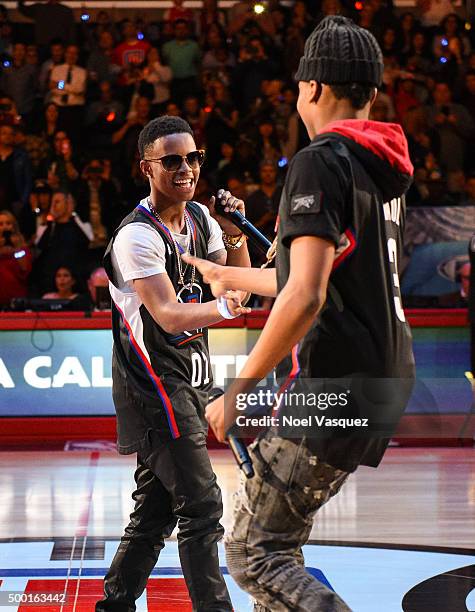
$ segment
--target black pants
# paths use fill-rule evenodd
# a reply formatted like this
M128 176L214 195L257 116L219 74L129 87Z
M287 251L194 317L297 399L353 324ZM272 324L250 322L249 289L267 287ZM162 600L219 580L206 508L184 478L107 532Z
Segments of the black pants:
M232 607L227 589L219 568L217 542L222 538L224 530L219 521L222 516L222 504L221 493L211 466L203 433L193 433L171 441L163 442L155 438L154 433L148 451L137 453L136 488L133 497L136 505L106 577L104 586L105 598L96 604L96 612L111 610L118 612L128 612L136 610L135 601L142 593L164 545L164 538L169 537L178 522L178 547L182 569L195 612L231 611Z

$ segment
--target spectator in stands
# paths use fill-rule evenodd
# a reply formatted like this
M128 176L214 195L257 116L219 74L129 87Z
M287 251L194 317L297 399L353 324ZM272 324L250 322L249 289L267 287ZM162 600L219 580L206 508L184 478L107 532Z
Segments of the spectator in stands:
M233 86L235 98L241 110L246 111L251 105L260 95L262 82L266 80L272 80L277 74L277 66L267 55L262 42L259 37L252 37L248 43L240 48L238 64L236 67L233 80Z
M162 48L163 57L166 63L170 66L173 75L172 84L172 97L179 105L187 95L194 95L198 93L199 89L199 84L198 80L201 58L201 52L197 42L191 39L188 22L179 18L174 24L174 39L164 44Z
M152 84L154 93L152 101L152 115L157 115L161 113L170 99L170 85L173 75L171 68L163 63L159 50L155 47L151 47L147 54L146 64L143 70L143 77L148 83Z
M52 150L54 146L54 138L59 128L59 111L58 106L53 102L49 102L44 108L43 115L38 126L38 135L47 142Z
M456 13L450 13L441 21L441 32L434 37L433 42L433 52L436 57L439 57L443 55L445 50L453 39L458 39L462 42L461 49L461 56L468 56L471 51L470 39L463 33L463 23Z
M51 100L58 105L60 114L61 124L73 141L78 142L81 135L81 127L83 119L86 89L87 74L86 70L77 64L79 57L79 48L75 45L67 45L65 53L65 63L55 66L51 71L51 79L50 84L51 96Z
M137 29L134 23L127 19L122 22L122 28L123 42L114 49L113 58L113 63L119 66L125 71L131 66L136 66L143 63L150 48L150 45L147 41L139 39Z
M471 70L466 73L465 78L464 88L460 100L462 104L466 107L470 114L473 120L475 121L475 70Z
M28 206L29 197L32 185L32 177L31 164L27 154L23 148L15 146L15 127L11 125L0 125L0 209L5 209L11 211L17 218L21 220Z
M143 127L150 120L151 104L150 100L146 97L141 96L137 98L134 109L130 112L124 125L112 135L112 143L115 145L120 144L121 152L122 171L129 174L132 165L136 158L137 144L139 134Z
M259 171L259 187L246 199L246 217L263 233L272 240L273 239L274 231L282 189L282 186L277 185L277 168L275 163L270 160L265 160L260 164Z
M33 291L41 296L53 286L54 277L59 261L64 265L77 271L80 276L85 274L87 267L88 244L93 237L92 228L88 223L84 223L74 211L75 203L71 193L57 190L53 193L49 218L46 225L39 228L36 240L36 246L40 254L34 264L32 277L33 281Z
M468 306L468 302L470 290L471 262L461 262L456 268L455 281L459 286L459 290L452 293L440 295L437 299L437 306L448 308L465 308Z
M19 229L17 220L11 212L7 210L0 210L0 307L6 307L14 297L26 297L28 292L28 278L30 274L32 266L32 255Z
M42 299L52 299L73 300L78 296L77 285L77 278L71 269L66 266L60 266L55 270L54 279L55 291L48 292L42 295Z
M50 57L43 62L40 69L39 78L39 90L44 97L44 102L47 103L51 96L50 92L51 72L54 66L58 66L64 63L64 44L59 38L51 41L49 48Z
M36 44L45 49L50 44L52 39L59 38L71 42L75 42L75 25L74 14L71 8L61 4L59 0L49 0L46 2L37 2L26 7L23 0L18 0L18 11L25 16L28 17L34 21L35 35L35 40Z
M87 284L90 298L93 306L99 310L110 309L111 305L109 290L109 280L106 272L103 267L98 267L92 271L88 279Z
M434 128L440 140L440 152L439 159L445 171L463 169L465 165L465 152L467 139L473 135L475 128L474 123L467 109L463 105L452 103L452 92L448 84L444 82L438 82L434 91L434 104L428 109L429 115L429 125Z
M105 30L100 33L97 47L93 50L89 56L87 64L87 71L90 84L94 85L106 81L112 83L116 81L120 72L121 68L118 64L114 63L114 50L115 42L112 34L109 30Z
M58 131L54 137L53 143L54 147L52 153L48 159L46 165L46 171L42 174L47 176L49 186L53 189L74 189L74 186L79 177L79 173L72 144L65 131Z
M413 35L412 40L412 44L405 61L407 69L417 73L426 74L430 73L434 64L434 59L431 53L428 49L427 37L423 31L416 31Z
M0 84L0 88L5 94L13 99L18 110L18 112L27 123L31 120L31 116L34 106L37 84L37 72L34 67L26 63L26 45L22 43L15 43L13 49L11 66L3 69Z
M46 226L48 221L47 218L50 210L52 193L51 189L45 179L36 179L33 186L29 201L31 212L27 236L32 237L35 242L38 229L42 226Z
M88 105L85 120L85 126L87 130L87 140L90 147L94 149L94 154L113 154L113 135L124 122L125 116L123 104L119 101L114 93L112 84L107 80L99 83L100 98Z
M88 222L92 229L93 236L89 245L91 267L97 267L102 259L105 247L114 230L125 215L125 209L115 186L113 182L104 177L104 167L102 161L98 159L92 159L84 169L82 178L76 190L76 199L77 203L76 210L81 219Z

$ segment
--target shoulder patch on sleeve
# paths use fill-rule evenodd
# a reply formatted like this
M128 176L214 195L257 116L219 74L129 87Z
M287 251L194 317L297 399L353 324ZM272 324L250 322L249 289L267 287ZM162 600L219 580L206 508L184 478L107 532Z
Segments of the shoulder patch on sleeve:
M320 212L321 208L323 192L315 192L310 194L297 194L292 197L290 207L290 215L299 214L314 214Z

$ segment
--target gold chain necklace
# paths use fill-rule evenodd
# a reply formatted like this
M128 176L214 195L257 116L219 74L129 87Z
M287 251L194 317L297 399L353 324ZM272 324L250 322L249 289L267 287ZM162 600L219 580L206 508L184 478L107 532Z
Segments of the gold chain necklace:
M179 284L191 289L193 286L195 279L196 271L196 267L193 265L191 269L191 280L187 285L185 282L185 274L188 267L188 263L183 270L182 261L178 244L172 232L162 219L149 198L148 201L149 207L152 212L158 221L169 230L170 236L172 240L176 257L179 279ZM186 210L184 212L185 222L191 243L191 255L196 256L196 248L193 230L189 216Z

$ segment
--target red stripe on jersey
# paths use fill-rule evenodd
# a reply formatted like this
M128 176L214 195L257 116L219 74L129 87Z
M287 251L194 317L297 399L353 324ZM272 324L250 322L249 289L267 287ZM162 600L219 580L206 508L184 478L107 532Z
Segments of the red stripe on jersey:
M129 340L137 355L144 366L156 389L165 409L168 421L173 438L177 439L181 435L178 429L174 413L173 407L160 379L154 371L151 364L148 360L134 337L131 327L120 308L114 302L114 304L121 316L128 333Z

